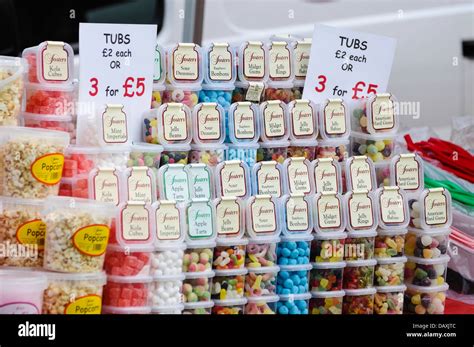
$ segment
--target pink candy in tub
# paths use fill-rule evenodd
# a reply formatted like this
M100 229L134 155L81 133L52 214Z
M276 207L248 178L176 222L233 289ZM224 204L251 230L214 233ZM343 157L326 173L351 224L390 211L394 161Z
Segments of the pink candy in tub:
M252 179L253 195L270 195L279 198L284 194L283 189L283 169L280 163L276 161L262 161L255 164L252 169Z
M306 195L314 193L314 184L313 177L310 173L311 164L309 160L308 160L303 157L294 157L288 158L283 162L283 170L284 184L285 190L287 194L296 194L300 193Z
M42 309L43 301L43 293L47 286L47 279L45 275L39 272L8 270L0 270L0 314L40 314Z
M314 160L311 164L311 172L315 185L315 193L343 193L342 181L342 177L341 168L339 163L336 159L332 158L323 158Z

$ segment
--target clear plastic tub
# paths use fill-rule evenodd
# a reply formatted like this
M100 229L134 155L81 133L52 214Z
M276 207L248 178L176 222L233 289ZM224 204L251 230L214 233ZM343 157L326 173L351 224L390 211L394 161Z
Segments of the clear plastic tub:
M263 99L266 101L277 100L287 103L289 103L297 99L294 89L292 87L292 82L284 84L279 87L274 83L269 82L267 87L264 91L264 95Z
M43 303L43 293L47 286L47 277L43 274L39 272L4 270L0 270L0 279L2 294L0 300L0 314L41 314Z
M347 233L343 232L326 232L324 233L318 233L314 235L314 239L311 245L311 252L310 257L311 261L318 263L325 263L327 262L336 263L340 262L344 260L344 249L345 241L347 237Z
M216 176L216 195L220 197L231 196L238 197L244 199L250 196L250 181L249 168L245 162L238 160L232 161L225 161L218 164L215 170Z
M191 303L207 301L207 302L211 301L211 296L212 282L215 275L213 271L209 269L209 271L193 273L185 273L185 279L183 283L182 294L183 292L183 299L185 303Z
M349 154L348 146L349 146L349 139L333 139L331 138L329 139L318 140L315 154L315 158L318 159L328 158L337 160L338 162L342 162L348 158Z
M346 261L346 267L344 268L343 281L343 289L362 289L372 287L374 282L374 269L377 261L373 259L365 260Z
M405 284L411 284L423 287L433 287L445 284L447 267L450 257L446 255L443 255L434 259L427 259L408 256L408 260L405 266Z
M348 113L349 113L348 107L342 99L327 99L320 104L318 112L319 116L319 135L324 140L330 139L347 140L350 133L350 126Z
M390 186L386 187L378 188L375 193L375 197L377 200L377 204L378 224L380 229L397 230L406 230L409 223L408 201L404 190L396 186Z
M403 284L404 278L404 269L407 258L403 256L397 257L381 259L377 259L377 264L375 268L375 285L380 287L385 286L398 286Z
M257 163L263 161L275 161L281 164L287 159L288 155L288 148L291 142L287 141L278 141L274 142L259 142L260 147L257 150Z
M184 309L184 305L183 304L179 304L179 305L172 306L156 307L151 307L151 314L155 314L174 315L180 315L182 314Z
M316 233L341 232L345 230L346 224L346 218L343 212L343 205L344 205L342 196L338 193L328 192L330 193L317 193L314 198L313 203L313 208L314 214L313 218L314 224L314 229Z
M28 65L24 59L4 56L0 56L0 125L5 126L14 126L19 124L19 119L23 101L23 97L24 75Z
M151 262L153 247L149 246L130 246L124 247L110 244L107 248L104 265L104 269L108 275L119 276L126 276L130 277L135 276L146 276L150 274Z
M159 145L154 144L142 143L134 143L131 147L131 151L127 163L127 167L141 166L145 166L151 168L156 175L160 166L161 154L163 151L163 147Z
M356 231L347 233L347 238L345 243L344 260L348 261L365 260L374 258L375 237L378 234L374 231Z
M166 164L161 166L158 172L158 183L159 195L160 199L173 200L179 202L187 201L190 197L189 188L188 176L186 171L184 170L185 166L182 164Z
M104 288L103 299L104 305L109 306L126 308L129 307L140 307L149 306L149 295L152 278L148 276L137 276L133 277L117 276L107 275L107 283Z
M185 277L182 273L178 275L164 276L154 277L152 282L150 286L150 302L153 307L172 307L181 304L182 300L182 291L183 281Z
M312 269L310 273L310 279L309 284L311 292L319 292L338 291L342 291L343 280L343 276L344 268L347 264L344 262L316 262L312 264Z
M191 112L189 107L182 103L165 103L156 110L149 111L152 115L148 113L144 117L151 118L156 117L157 121L157 135L158 143L163 145L188 144L191 142L192 134Z
M212 314L221 315L239 315L243 314L245 306L248 300L244 298L239 299L218 300L214 300L214 306L212 309Z
M391 175L390 168L391 166L390 161L386 160L388 161L381 161L373 164L375 172L376 183L376 187L380 188L392 185L396 185L390 183L391 181Z
M184 85L180 87L176 87L168 84L162 94L162 105L170 103L179 103L184 105L191 109L198 104L201 87L200 85Z
M424 185L424 166L423 161L419 155L414 153L398 154L392 158L390 164L390 181L391 185L395 185L405 190L406 193L416 195L422 192Z
M237 57L235 48L230 46L229 43L225 42L221 43L214 42L203 47L202 52L203 60L204 84L214 84L217 86L226 86L233 85L237 76L236 65L237 67Z
M443 188L429 188L431 189L426 189L421 193L419 201L420 211L420 228L426 230L440 228L447 228L451 226L452 222L452 204L451 195L447 189Z
M69 134L63 132L40 129L36 129L17 127L0 127L0 195L25 198L44 198L50 195L57 195L64 165L64 151L69 142Z
M395 111L396 98L391 93L379 93L365 98L359 99L353 102L351 112L351 124L353 131L372 134L381 133L387 134L385 133L393 134L397 133L399 126L399 116Z
M212 199L214 195L213 176L212 167L203 163L195 163L186 165L184 169L188 177L189 193L191 199Z
M165 85L159 85L153 84L152 97L151 105L151 109L156 109L160 107L162 105L163 101L163 94L166 88Z
M247 82L235 81L235 88L232 93L232 103L241 102L247 102L258 103L263 102L265 96L264 91L266 86L263 81L257 81Z
M336 159L330 158L323 158L312 161L311 173L313 174L313 178L315 183L315 193L342 193L342 178L341 167L339 163Z
M153 310L149 307L121 307L103 306L102 309L102 313L100 314L109 315L144 315L151 314Z
M240 299L244 297L244 288L247 271L246 269L237 269L233 270L215 270L215 276L212 283L211 294L211 299L216 300L229 300Z
M193 108L192 113L193 137L194 144L204 145L215 144L222 144L224 141L226 136L225 127L225 110L217 103L215 102L199 103Z
M267 314L276 314L276 310L277 302L279 301L279 297L276 295L271 296L261 297L247 297L247 303L244 309L244 314L248 315Z
M203 302L187 302L184 304L184 308L182 312L183 315L189 315L187 314L198 315L210 315L212 311L213 305L214 307L214 302L210 301L205 301Z
M90 171L86 186L83 182L82 175L75 177L62 179L59 193L66 192L69 188L71 193L70 196L74 196L78 194L85 195L84 189L88 187L88 197L93 200L110 203L116 206L118 206L120 202L121 190L123 186L122 179L123 181L122 171L114 168L95 168Z
M316 146L317 142L311 140L307 141L301 140L297 140L299 141L294 141L290 142L290 147L289 145L287 154L288 158L298 157L302 157L310 161L314 160L316 156Z
M259 146L257 143L243 143L239 144L227 144L225 156L225 160L229 161L234 160L240 160L246 163L250 168L254 167L257 160L257 153Z
M43 115L40 115L23 113L22 117L24 126L31 128L40 128L44 129L51 130L61 131L69 133L71 142L74 142L76 138L76 125L75 121L72 116Z
M232 237L218 237L216 246L214 250L213 261L213 268L216 270L226 270L241 269L245 268L246 247L248 243L248 239L244 238Z
M286 195L281 198L282 210L283 214L282 233L288 236L306 234L310 234L313 228L312 211L312 200L310 196L306 196L300 193L295 194Z
M75 108L75 102L76 94L75 85L72 84L68 85L46 85L27 83L25 85L25 98L26 100L25 111L32 114L51 115L65 116L74 114Z
M266 267L254 268L248 268L248 273L245 279L245 297L270 297L274 296L276 292L277 276L279 270L279 266L264 266Z
M381 315L403 314L404 297L404 293L406 289L406 285L399 285L395 286L376 287L377 291L374 298L374 313Z
M370 315L373 314L374 308L374 297L376 292L376 288L365 288L367 289L362 289L344 290L345 294L343 301L343 307L342 314L355 314L359 315L362 314L366 314Z
M207 165L211 167L215 167L226 159L226 152L227 146L223 144L208 144L204 145L192 144L191 146L191 150L189 154L189 163L202 163Z
M87 175L79 175L74 177L63 177L60 183L58 195L60 196L64 196L82 198L89 199L90 195L89 184Z
M247 201L245 216L246 216L247 235L252 238L259 239L263 239L280 235L282 221L281 207L279 199L268 195L258 195L254 196L251 196Z
M270 195L278 198L283 195L283 170L281 164L275 161L263 161L255 164L252 168L252 175L253 195Z
M312 264L301 264L299 265L281 265L277 277L277 282L276 293L279 295L294 295L307 293L309 290L309 279L310 271L312 268Z
M244 144L257 143L260 137L260 108L255 104L248 102L235 102L230 107L228 113L228 134L230 142L234 144Z
M234 245L233 241L238 243L235 244L246 244L239 241L245 233L245 219L244 217L245 201L239 198L233 197L224 197L213 200L213 204L215 209L216 219L216 232L222 246Z
M404 306L404 314L418 314L422 315L427 314L444 314L445 307L446 293L449 288L448 284L442 284L444 285L433 287L423 287L412 285L407 285L407 290L405 291Z
M268 61L269 57L268 54L268 48L262 41L246 41L241 44L237 52L238 60L238 65L237 63L239 81L244 82L264 82L267 80L269 72Z
M314 315L337 315L342 314L343 296L344 298L345 292L341 290L337 291L323 292L312 292L312 297L309 304L309 314Z
M215 248L216 229L215 220L215 210L211 201L207 199L194 199L185 203L185 214L187 227L186 240L188 248L192 248L191 244L195 243L197 248L199 248L199 244L212 242ZM209 259L212 264L212 250L209 255L210 259Z
M311 293L304 293L300 294L281 295L279 296L280 300L277 304L277 313L281 315L307 315L309 312L309 301L311 297Z
M375 241L374 256L378 259L397 257L403 256L405 252L405 236L408 232L405 230L387 230L379 229Z
M151 206L143 201L128 201L122 203L118 206L117 223L117 228L116 237L118 244L125 247L135 245L153 245L154 241L155 233L152 217L152 211Z
M283 163L282 167L283 169L284 185L287 194L296 194L300 193L305 195L314 193L314 188L313 175L310 174L310 169L311 165L309 160L308 160L303 157L294 157L286 159Z
M106 283L106 276L104 272L92 273L67 273L45 272L48 279L48 286L44 292L43 305L42 314L101 314L102 302L103 287Z
M426 231L419 229L409 228L405 241L405 254L409 256L413 256L421 258L430 259L438 258L447 253L449 237L451 230L448 228L438 229Z
M151 272L150 272L152 276L161 276L178 275L182 273L183 264L184 250L187 246L183 243L178 243L173 247L157 248L152 255L151 266Z
M264 239L249 239L249 243L247 246L245 264L248 269L255 268L268 267L272 267L276 265L277 261L277 245L281 238L275 236Z
M276 39L278 40L273 40L268 43L268 51L269 57L268 62L269 68L268 83L277 88L284 88L289 85L290 90L294 79L293 54L293 46L288 42Z
M141 201L150 204L156 201L157 195L157 181L155 173L152 169L146 166L134 166L126 169L123 173L123 177L122 200L125 201Z
M192 86L199 85L202 83L204 77L202 59L202 51L199 45L192 43L177 43L169 48L167 52L168 72L167 76L170 83L174 86L180 87L192 85Z
M396 135L384 134L385 133L375 134L366 134L353 131L351 134L351 150L352 148L351 156L357 156L366 155L371 158L374 163L377 162L391 159L395 154L395 139Z
M343 209L346 214L346 219L347 223L346 227L348 231L370 231L374 230L378 224L378 220L376 212L377 202L372 193L366 190L357 190L353 191L349 191L344 194L344 205Z
M274 142L287 141L289 136L288 113L287 107L284 102L277 100L267 101L260 104L260 135L261 141L267 143Z
M34 200L0 197L0 248L4 250L0 258L0 266L22 267L42 267L43 263L44 249L44 243L46 231L46 226L41 219L41 211L44 204L42 200ZM20 252L14 253L6 252L9 248L16 249Z
M204 242L193 245L188 243L183 256L183 262L182 271L188 273L193 273L198 272L202 273L211 271L212 267L213 255L213 250L216 245L216 242L209 241L211 242L204 243Z
M109 237L112 220L115 216L115 207L110 204L84 199L61 197L48 197L44 202L44 207L42 213L42 219L46 225L47 230L44 251L44 269L61 272L98 272L102 270Z
M365 156L357 156L349 158L345 163L345 174L347 186L347 191L354 190L365 190L372 191L376 189L377 185L374 164L371 159L364 155Z
M162 154L161 158L160 167L169 164L187 164L189 159L189 154L192 147L188 144L174 144L172 145L164 145Z
M281 241L278 245L277 249L277 253L278 265L286 266L287 265L294 265L309 264L310 256L311 241L313 240L313 235L309 234L298 234L296 235L282 236Z

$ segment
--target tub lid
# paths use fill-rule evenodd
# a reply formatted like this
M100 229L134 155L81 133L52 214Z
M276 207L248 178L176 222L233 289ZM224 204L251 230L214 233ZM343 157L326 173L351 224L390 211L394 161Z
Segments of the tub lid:
M311 298L311 293L302 293L298 294L288 294L282 295L284 294L279 295L280 300L283 301L290 301L303 300L307 300Z
M322 298L339 297L343 297L345 294L346 293L342 290L338 290L340 291L313 291L311 292L312 298Z
M248 273L277 273L280 269L280 267L278 266L267 266L265 267L247 267Z
M278 302L280 298L279 297L278 295L272 295L268 296L261 296L247 297L248 304L249 303L269 303Z
M182 311L184 308L184 304L177 304L177 305L159 306L152 306L151 309L152 313L159 313L163 311L177 310Z
M188 302L184 303L184 309L190 309L207 308L211 308L214 306L214 302L212 301L202 301L198 302Z
M107 275L107 282L122 283L151 283L152 281L152 277L150 276L145 275L131 276L125 276Z
M373 259L366 259L362 260L356 260L346 261L346 266L349 267L371 266L375 266L377 264L377 260Z
M383 265L387 264L400 263L406 263L407 261L407 257L403 256L399 256L401 257L393 257L381 258L377 258L377 264Z
M407 289L406 285L399 285L397 286L377 286L375 287L377 292L383 293L398 292L403 292Z
M371 288L355 289L345 289L344 291L346 296L357 296L368 295L372 295L376 293L376 289L373 287L369 287Z
M244 275L248 272L246 268L240 268L238 269L230 269L218 270L214 270L215 274L216 277L229 276L235 276Z
M217 300L213 300L215 306L237 306L244 305L247 303L247 299L245 298L237 298L235 299Z
M107 281L107 277L105 272L92 273L70 273L48 272L43 272L47 277L49 281L95 281L100 282L100 285L105 285Z
M178 274L170 275L154 275L152 276L153 282L168 281L182 281L185 279L185 275L182 273Z
M348 236L346 232L320 232L314 234L314 240L325 240L338 239L336 240L342 239L346 239Z
M343 268L346 266L346 262L342 261L340 262L312 262L311 264L314 270L315 269L334 269Z
M102 314L150 314L152 310L151 308L147 306L141 307L123 307L105 306L106 305L102 306Z
M187 272L183 273L185 277L185 279L189 279L206 278L212 278L215 276L215 272L211 270L205 270L207 271L199 272Z
M437 292L446 291L449 289L449 285L446 283L443 284L439 286L431 286L427 287L414 285L412 284L406 284L407 290L411 290L424 293L430 293Z
M310 264L300 264L296 265L279 265L280 269L280 271L305 271L310 270L314 267Z
M435 228L429 230L425 230L416 228L409 227L408 230L409 233L412 233L418 236L426 235L431 236L445 235L449 235L451 232L451 227L447 227Z
M37 271L18 271L9 269L7 270L0 269L0 281L2 288L14 289L17 288L31 288L36 287L40 291L47 289L47 276L43 272Z
M408 262L413 262L419 264L426 265L430 265L445 264L449 262L450 258L447 254L443 255L439 256L441 257L429 259L416 257L411 256L407 256Z

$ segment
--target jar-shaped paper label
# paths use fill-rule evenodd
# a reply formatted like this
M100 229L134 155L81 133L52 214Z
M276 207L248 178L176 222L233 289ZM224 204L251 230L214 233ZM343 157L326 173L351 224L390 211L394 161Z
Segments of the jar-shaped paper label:
M224 82L231 81L233 78L232 71L234 70L232 68L234 63L232 54L229 47L229 43L214 43L211 47L208 53L208 74L209 80L219 82Z
M295 79L305 79L306 77L309 61L311 46L311 42L305 41L297 41L294 50L293 54L294 58L295 74Z
M99 201L104 202L111 203L117 206L120 201L119 180L118 175L115 169L101 169L99 168L94 175L92 179L93 191L93 199Z
M336 167L335 160L330 158L323 158L318 160L317 165L315 165L314 177L315 181L316 192L329 193L337 193L339 189L338 180L339 182L338 172Z
M349 199L348 205L349 213L349 222L353 229L366 229L370 228L374 226L373 211L373 206L372 201L368 195L366 190L362 192L353 192L352 196Z
M294 196L290 196L286 202L285 207L286 223L286 227L289 232L303 232L309 229L310 212L308 204L303 195L298 195Z
M70 76L69 65L69 60L70 58L66 49L64 42L47 41L46 45L41 53L41 66L42 68L41 73L44 80L48 82L63 82L68 80Z
M371 111L372 125L375 130L388 130L393 129L395 125L394 114L394 105L390 94L377 94L374 100L370 103Z
M282 193L282 184L280 170L278 170L276 162L262 162L260 167L257 172L257 194L262 195L269 195L277 197L281 197Z
M272 138L284 136L286 132L285 113L281 101L268 101L263 110L264 129L266 137L270 139Z
M189 199L188 178L187 174L181 166L176 168L169 167L163 172L162 181L163 179L164 198L168 200L174 200L180 202L184 201Z
M437 188L433 189L430 189L424 198L424 209L425 221L427 225L432 226L442 225L447 223L448 219L448 207L447 198L445 194L443 188Z
M398 187L385 187L382 191L379 198L379 206L381 213L381 218L384 224L388 225L395 225L400 224L405 222L406 216L406 212L405 210L403 196L401 195Z
M252 227L253 231L257 234L269 234L274 233L277 229L277 218L276 207L274 203L269 196L256 196L253 202L251 202L251 215Z
M127 185L128 201L142 201L150 204L153 200L153 182L154 178L152 177L151 170L147 167L132 167L130 170L130 174L127 180Z
M187 117L186 113L181 104L168 103L163 113L162 118L162 122L163 136L165 140L170 142L177 141L184 141L189 137L188 123L186 117Z
M318 217L318 225L320 230L329 229L337 229L341 227L342 213L341 205L340 201L335 194L329 193L323 193L316 201L316 206Z
M308 137L314 135L315 131L314 116L314 112L313 108L308 100L297 100L291 112L292 132L295 137L301 136Z
M197 135L200 140L206 141L218 141L221 137L221 127L223 120L220 112L218 108L216 103L203 103L200 108L197 112L197 129L198 133Z
M325 132L329 135L342 135L346 133L346 111L344 105L340 99L329 99L329 100L325 107L323 112L324 118L324 128Z
M372 181L372 172L370 168L370 164L365 156L358 157L353 157L353 159L349 166L352 185L353 190L369 190L369 191L373 189Z
M122 238L126 241L146 241L150 239L151 235L150 230L149 217L149 211L145 208L145 204L137 202L135 203L132 202L127 204L121 212L121 226Z
M254 102L258 102L257 103L261 101L263 92L265 88L265 86L263 82L249 82L248 88L245 94L245 100Z
M205 165L197 164L196 165L192 165L187 169L189 186L190 191L189 191L191 199L211 199L211 174L208 168Z
M123 105L119 104L107 104L106 109L102 116L102 124L103 134L102 134L104 142L108 144L115 144L126 143L128 139L128 135L127 116L123 110Z
M162 200L159 206L156 211L155 217L156 223L156 236L159 241L169 241L176 240L180 239L181 235L180 220L180 212L175 203L170 201L166 201Z
M224 162L224 164L220 170L220 175L219 175L221 190L221 196L227 196L242 197L247 194L247 179L245 174L245 170L241 162L237 161L235 162Z
M256 116L254 111L251 106L251 102L238 102L234 110L233 117L233 123L234 135L236 139L241 140L253 139L256 135Z
M217 234L227 236L238 235L243 227L241 224L241 219L240 217L242 212L239 204L236 199L232 198L223 198L216 204L216 220Z
M308 194L311 192L311 188L309 170L308 164L305 161L304 157L294 157L289 159L289 162L287 168L287 178L289 186L289 190L291 194L300 193L304 194Z
M191 82L199 80L199 55L195 44L178 44L178 46L173 50L171 60L172 58L172 71L174 80L181 82Z
M109 239L110 229L108 225L98 224L91 225L85 226L76 230L72 237L72 242L75 248L81 253L90 257L99 256L103 255L105 253Z
M266 64L265 59L265 52L264 47L262 42L248 42L246 46L243 51L243 73L246 79L263 79L265 75Z
M270 79L275 80L287 79L290 78L292 66L291 61L291 55L290 51L286 42L272 42L269 51L269 75Z
M61 153L51 153L38 157L31 165L31 174L37 181L46 185L54 185L59 183L61 179L64 165L64 155Z
M18 227L16 231L16 238L19 244L36 247L39 251L44 249L44 245L46 230L46 224L40 219L34 219L29 221L25 222Z
M212 237L213 233L213 223L212 208L208 202L192 202L188 209L187 214L188 232L189 238L194 239L207 238Z
M163 76L163 59L162 52L158 44L155 47L154 69L153 74L153 78L154 82L158 82L162 80Z
M75 315L80 314L100 314L102 307L102 301L101 296L97 295L86 295L81 297L75 298L71 298L72 301L65 306L64 314L70 315L73 314Z
M415 158L415 154L410 153L408 154L401 154L398 160L395 165L395 179L396 185L403 189L410 191L411 190L418 190L420 186L420 169L418 161Z

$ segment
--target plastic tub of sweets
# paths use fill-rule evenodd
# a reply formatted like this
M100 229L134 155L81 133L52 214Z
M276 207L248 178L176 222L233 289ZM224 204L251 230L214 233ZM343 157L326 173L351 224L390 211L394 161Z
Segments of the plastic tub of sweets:
M123 247L118 245L114 245L110 244L107 248L104 265L104 268L109 275L120 276L141 276L150 274L150 266L152 254L154 248L150 246L142 246L140 245Z
M215 276L212 283L211 294L211 298L214 300L231 300L236 299L243 298L244 294L244 288L245 278L247 273L247 269L237 269L233 270L215 270Z
M26 60L19 58L3 56L0 56L0 126L14 126L19 124L19 119L23 101L23 78L27 68Z
M375 243L374 254L375 258L383 258L398 257L402 256L405 252L405 236L408 232L405 230L387 230L379 229L375 238ZM413 255L412 253L407 255Z
M289 83L285 86L276 87L273 83L268 82L267 88L266 89L265 87L263 100L267 101L274 100L278 100L282 101L286 103L290 103L296 99L291 83Z
M211 167L214 167L225 160L225 152L227 148L225 144L207 144L203 145L193 144L191 146L191 150L189 154L189 163L203 163Z
M162 105L163 101L163 94L166 88L164 85L157 84L153 84L152 96L151 107L152 109L156 109L160 107Z
M40 128L44 129L51 130L61 131L69 133L71 142L74 142L76 138L76 130L75 121L72 116L66 115L67 116L47 115L39 115L33 114L23 113L22 117L23 121L23 126L31 128Z
M404 293L406 289L406 285L399 285L395 286L390 286L376 287L377 291L374 298L374 314L403 314L404 297Z
M116 276L107 275L107 283L104 288L104 296L103 301L105 306L122 307L139 307L148 306L149 300L149 291L152 280L151 276L138 276L134 277Z
M259 103L264 101L264 93L265 85L263 81L256 81L248 82L236 81L234 90L232 92L232 103L239 102L246 102ZM255 92L252 92L254 89L258 91L262 91L260 95ZM251 93L248 93L250 89Z
M258 106L249 102L234 102L230 107L228 113L228 130L227 134L229 138L229 142L233 144L256 144L260 137L260 110Z
M210 271L191 273L189 272L184 274L185 276L182 289L183 299L185 303L192 303L206 301L211 301L211 293L213 277L216 275L212 270L208 270Z
M312 263L312 269L310 273L310 291L315 292L336 291L340 291L342 288L342 284L344 268L347 264L344 262L322 262L318 263L314 262L316 263Z
M318 115L319 113L319 135L323 140L334 139L339 141L348 139L350 133L349 112L347 104L341 99L325 99L319 106Z
M259 144L255 143L242 143L240 144L227 144L225 160L243 160L251 169L257 161L257 152L259 148Z
M151 276L172 275L176 275L182 273L184 250L187 246L183 243L179 243L171 247L157 247L152 255L151 266Z
M405 291L404 306L404 313L419 314L444 314L445 307L446 293L449 287L446 283L440 286L426 287L422 287L414 285L407 285L407 290Z
M374 278L374 269L377 262L373 258L368 260L363 260L347 261L344 269L343 280L343 289L361 289L368 288L373 286Z
M280 240L279 236L275 236L262 239L249 239L249 243L247 246L245 264L246 268L252 268L267 267L276 265L277 261L277 245Z
M375 285L380 287L387 286L397 286L403 284L404 280L404 269L407 258L403 256L399 257L395 257L382 259L377 259L377 264L374 271L375 277L374 281Z
M198 100L199 98L199 102L215 102L219 104L224 110L226 112L228 111L232 101L232 94L235 87L232 85L222 85L214 83L212 84L202 84L202 90L200 90Z
M308 293L309 289L309 275L312 268L312 264L303 264L299 265L281 265L277 277L277 295L288 295Z
M156 175L160 165L161 154L163 151L163 147L159 145L154 144L142 143L135 143L131 145L129 158L127 162L127 167L141 166L145 166L151 168Z
M47 286L47 277L40 272L22 271L10 270L0 270L1 295L0 300L0 314L41 314L43 303L43 293Z
M409 256L405 268L405 284L411 284L423 287L430 287L439 286L445 283L447 267L450 257L446 255L441 255L440 257L432 259L418 258Z
M271 296L275 295L276 291L277 274L280 268L277 266L266 266L268 267L253 268L249 268L245 280L245 297L252 297Z
M247 298L237 298L239 299L218 300L214 300L214 306L212 309L212 314L223 315L239 315L243 314L245 306L247 302Z
M385 160L383 161L375 162L374 165L375 174L376 182L376 186L379 187L390 186L390 165L391 165L389 160Z
M393 95L389 93L380 94L372 95L368 98L364 98L353 101L353 106L351 110L351 127L353 131L372 134L381 133L388 134L393 134L397 133L399 126L399 119L398 114L395 113L394 106L397 101Z
M315 159L328 158L334 159L338 161L338 162L342 162L348 158L349 153L348 149L349 143L349 139L334 139L330 138L332 139L328 139L318 140L315 155Z
M277 259L278 265L294 265L309 264L310 256L311 241L313 240L313 235L309 234L302 234L300 235L296 235L282 236L280 242L277 247Z
M328 314L331 315L335 315L342 314L343 299L345 292L341 290L337 291L321 292L311 292L312 297L309 303L309 314L316 315L324 315Z
M271 296L259 297L247 297L247 303L244 309L244 314L248 315L267 314L276 314L277 304L279 298L276 294Z
M26 102L25 111L30 114L53 115L59 115L63 116L68 115L72 115L74 111L74 104L76 93L74 84L66 85L46 85L27 83L25 85L25 96Z
M150 305L154 307L172 307L178 305L182 302L182 295L183 281L186 277L182 274L177 275L165 276L157 276L153 277L153 281L150 285L149 293L150 299Z
M210 301L202 301L200 302L185 302L184 304L184 308L182 312L183 315L191 314L194 315L204 315L211 314L212 310L213 305L214 307L214 302Z
M395 154L395 139L396 135L384 134L368 134L360 133L353 131L351 134L351 146L352 150L351 155L354 156L366 155L371 158L374 163L382 161L391 159Z
M106 276L104 272L92 273L67 273L45 272L48 279L48 286L44 292L43 305L42 314L101 314L103 287L106 283Z
M342 314L373 314L374 308L374 297L376 292L376 288L366 288L364 289L348 289L344 290L345 294L343 301L343 307Z
M89 199L88 176L83 174L73 177L64 177L61 179L58 196L64 196L82 198Z
M206 272L212 269L213 254L213 250L216 245L215 241L206 241L193 244L191 243L187 244L187 247L184 252L183 261L183 272Z
M193 143L199 145L204 145L222 144L226 138L225 119L225 111L217 102L209 102L207 103L201 103L196 105L192 110L191 114L193 131Z
M301 294L279 295L280 300L277 304L277 313L281 315L307 315L309 312L309 301L311 298L311 293L305 293Z
M317 140L299 140L297 141L291 141L288 148L287 157L291 158L296 157L303 157L310 161L314 160L316 156L316 152Z
M438 258L447 252L449 237L451 230L450 228L437 229L431 230L425 230L409 228L405 240L405 254L409 256L413 256L421 258L430 259Z
M216 270L226 270L241 269L245 268L246 247L249 242L247 238L218 238L216 247L214 248L213 263L213 268Z
M345 243L344 260L346 261L370 259L374 258L375 236L377 235L376 231L356 231L347 233L347 238Z
M319 233L314 235L314 239L311 245L311 252L310 259L315 262L320 263L332 262L336 263L340 262L344 260L344 249L347 236L347 233L343 232L327 232L325 233Z
M109 315L142 315L151 314L152 312L152 308L150 307L121 307L103 306L102 309L102 314Z
M175 87L170 85L166 85L166 90L163 91L162 98L163 104L170 103L181 103L185 105L190 108L192 108L198 104L199 98L199 93L202 87L193 85L180 87Z
M257 162L266 161L275 161L281 164L287 159L288 155L288 147L290 142L285 140L285 141L261 142L259 143L259 147L257 150Z

